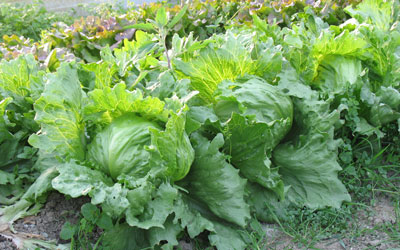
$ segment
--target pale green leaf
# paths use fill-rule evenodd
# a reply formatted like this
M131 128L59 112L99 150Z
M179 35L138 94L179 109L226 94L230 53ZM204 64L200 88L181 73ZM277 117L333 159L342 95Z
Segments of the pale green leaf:
M155 21L156 21L160 28L167 25L168 21L168 19L166 11L164 7L160 7L162 8L159 8L157 12Z
M173 213L174 207L174 202L178 196L178 190L169 184L167 183L162 183L158 188L152 200L148 202L145 208L146 212L139 216L132 215L128 210L126 214L126 220L129 225L144 229L148 229L153 227L164 228L164 224L169 214Z
M150 120L158 120L166 122L168 118L168 110L164 109L165 103L156 98L148 97L144 98L141 92L138 90L132 92L128 91L123 83L119 83L112 88L108 87L101 90L97 89L89 93L89 102L85 108L84 112L85 114L85 119L90 120L96 123L105 125L111 123L112 120L126 113L136 113Z
M82 91L75 66L72 64L67 64L63 63L59 68L57 72L53 74L49 74L43 93L34 106L36 113L35 119L41 126L41 130L36 134L31 135L28 142L33 146L45 152L50 153L55 152L60 156L83 160L85 156L85 141L83 117L81 113L83 108L84 103L83 99L85 95Z
M122 28L126 30L129 29L139 29L149 31L154 31L154 26L152 24L148 23L138 23L136 24L125 26Z

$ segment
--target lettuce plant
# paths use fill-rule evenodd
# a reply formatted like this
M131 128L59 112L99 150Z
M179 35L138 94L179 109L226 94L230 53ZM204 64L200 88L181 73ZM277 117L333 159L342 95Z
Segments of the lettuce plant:
M335 131L351 126L351 132L370 136L383 136L379 127L399 120L400 97L396 67L398 54L398 29L395 18L389 10L390 4L371 0L345 10L355 18L339 26L329 26L309 8L295 17L290 28L269 27L266 22L254 16L255 27L233 29L200 42L192 36L186 37L173 36L171 50L167 40L168 32L182 21L190 11L184 7L170 22L165 9L159 8L154 20L128 27L161 32L155 35L137 30L134 41L125 41L122 49L103 48L100 53L101 61L87 64L74 62L63 63L46 73L40 71L31 55L0 64L0 88L2 100L0 104L0 149L9 149L12 142L18 150L8 150L6 163L0 161L0 201L11 205L0 210L0 233L11 229L10 224L20 217L37 212L46 193L52 189L74 198L87 195L112 221L112 227L105 229L103 246L108 249L174 248L182 235L207 237L211 245L221 249L245 249L249 239L244 233L252 217L265 222L284 217L291 206L317 209L328 207L339 208L343 202L350 201L350 196L339 178L338 148L343 141L335 137ZM19 178L10 168L21 161L41 174L25 192L13 192L5 186ZM12 129L14 124L24 132L22 137ZM33 156L33 161L24 161Z

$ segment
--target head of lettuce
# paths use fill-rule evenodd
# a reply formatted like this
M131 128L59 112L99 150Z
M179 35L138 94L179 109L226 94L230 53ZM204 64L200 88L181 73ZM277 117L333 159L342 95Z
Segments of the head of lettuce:
M157 98L143 96L141 90L128 91L123 83L96 89L86 93L82 90L75 64L62 64L56 73L50 75L42 95L35 104L36 120L41 126L41 130L30 137L29 142L40 151L41 157L58 159L55 164L59 175L52 180L52 187L60 192L75 197L90 195L92 204L101 205L103 211L113 218L125 218L130 225L142 228L150 228L154 226L162 226L168 215L158 214L164 210L150 208L155 205L165 207L174 200L178 192L173 182L186 177L194 158L194 151L185 130L186 111L184 106L172 109L164 102Z

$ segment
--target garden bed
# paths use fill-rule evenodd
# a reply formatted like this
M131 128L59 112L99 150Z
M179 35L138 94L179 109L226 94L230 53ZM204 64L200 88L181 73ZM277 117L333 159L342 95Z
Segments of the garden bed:
M0 5L0 35L0 116L0 248L95 249L216 249L220 250L269 249L390 249L399 247L400 237L400 36L400 6L394 1L366 0L362 2L301 1L287 2L263 1L198 1L185 5L159 3L120 9L105 5L89 10L93 15L78 18L48 11L36 4L27 6Z

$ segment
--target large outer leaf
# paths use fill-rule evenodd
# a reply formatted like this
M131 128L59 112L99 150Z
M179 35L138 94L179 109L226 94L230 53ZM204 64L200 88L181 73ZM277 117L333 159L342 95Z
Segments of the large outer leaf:
M288 206L292 203L287 199L281 199L276 193L261 186L256 183L248 182L246 187L247 191L252 194L248 196L247 202L250 204L252 213L254 213L257 220L271 223L275 223L277 219L283 221L288 220L288 215L292 208ZM288 188L286 186L286 191Z
M176 181L180 180L186 176L194 159L194 151L185 130L185 116L183 113L175 114L172 113L166 125L165 131L151 129L152 138L151 142L157 152L166 165L167 171L166 176L171 177L172 181Z
M84 125L82 115L83 98L84 94L81 88L76 69L74 65L65 63L60 66L57 73L48 75L48 80L42 95L36 102L34 106L36 113L35 120L41 125L41 129L37 134L33 134L29 139L29 143L33 146L45 152L50 153L55 152L60 156L83 160L85 156L85 146Z
M71 197L75 198L86 195L92 196L92 204L102 204L103 210L111 216L119 216L126 210L129 205L128 199L126 198L128 190L118 183L114 184L109 177L105 176L102 172L94 170L82 165L72 162L68 162L57 167L60 175L53 179L52 184L53 188L64 194L70 195Z
M214 223L215 229L215 233L211 233L208 237L210 241L211 245L216 246L218 250L240 250L245 249L246 245L246 244L242 238L240 232L237 228L233 228L227 225L225 225L221 223Z
M272 149L271 145L274 144L274 135L273 131L276 126L281 126L285 121L280 120L270 125L263 123L255 123L252 119L248 119L235 113L232 117L227 126L227 131L226 133L228 137L225 147L225 151L229 152L232 157L231 161L236 168L240 169L240 173L248 179L274 191L281 197L283 198L284 192L284 186L277 169L272 167L269 157Z
M254 63L256 68L255 75L259 76L268 81L273 81L276 76L282 69L282 64L283 60L281 52L282 48L281 46L274 46L274 42L272 38L270 38L264 43L258 41L255 46L254 50L252 52L252 58L256 61L252 63Z
M255 116L254 122L267 124L271 126L275 122L281 120L287 120L279 126L274 126L272 133L272 137L267 139L272 140L271 144L271 148L275 147L279 142L287 133L290 130L293 118L293 105L290 97L285 95L276 87L267 83L263 80L255 77L241 79L239 82L232 83L227 81L223 83L218 87L218 91L215 93L217 102L214 109L218 117L219 117L223 120L228 120L233 113L238 113L247 116Z
M198 134L194 134L192 138L195 146L196 157L190 172L186 180L189 185L188 188L191 195L204 202L217 216L241 226L245 226L250 217L249 208L244 199L244 192L246 181L239 176L238 171L226 161L226 156L218 150L223 146L224 142L222 134L218 135L210 142L205 138Z
M155 227L164 228L164 224L169 214L173 213L174 207L174 202L178 197L178 190L174 187L167 183L162 183L158 188L153 196L153 199L149 200L145 206L145 210L143 214L137 216L131 214L128 209L126 214L127 218L127 223L131 226L135 226L143 229L147 229Z
M191 106L190 109L187 114L186 129L187 133L190 134L195 131L202 128L206 127L212 130L214 126L216 131L222 130L222 126L220 121L218 117L215 113L212 107L206 106Z
M235 83L229 82L224 82L219 85L216 93L216 103L214 107L215 112L222 121L226 121L224 132L227 139L225 149L232 157L232 161L235 167L239 168L242 174L251 181L256 182L265 187L274 190L279 196L283 197L283 184L276 169L272 169L269 157L271 152L276 146L285 136L291 128L293 117L293 106L290 98L282 93L278 88L267 83L264 80L256 78L248 78Z
M180 224L178 223L173 222L172 218L168 217L164 224L164 228L160 228L154 227L149 229L146 233L151 245L153 246L155 245L159 245L162 241L163 243L162 249L173 249L173 245L174 246L178 245L178 241L177 239L178 235L182 232L182 228ZM167 243L164 242L166 241Z
M191 238L195 237L205 230L212 232L214 231L214 226L212 222L201 215L201 213L192 207L190 205L190 198L181 194L180 192L180 198L175 201L174 208L174 215L175 213L174 223L177 223L179 221L182 228L186 228L188 233Z
M311 208L321 208L327 206L331 206L336 208L340 208L342 201L349 201L350 197L345 187L337 177L337 172L342 169L337 162L337 150L338 142L331 139L326 135L316 133L308 136L300 136L299 140L294 145L290 143L279 145L273 154L273 160L276 165L280 167L279 171L285 184L291 186L286 197L291 201L300 206L307 206Z
M304 99L295 101L295 120L294 129L290 140L286 143L278 145L273 152L273 162L279 167L279 171L285 184L291 186L287 194L287 198L292 202L300 206L306 205L311 208L320 208L328 206L339 208L343 201L349 201L350 197L345 187L340 181L337 176L338 171L342 170L337 161L337 149L340 141L333 139L333 132L335 123L339 121L339 115L337 111L329 112L329 103L312 99Z

